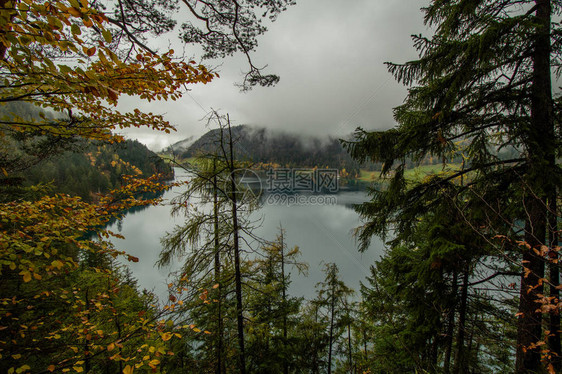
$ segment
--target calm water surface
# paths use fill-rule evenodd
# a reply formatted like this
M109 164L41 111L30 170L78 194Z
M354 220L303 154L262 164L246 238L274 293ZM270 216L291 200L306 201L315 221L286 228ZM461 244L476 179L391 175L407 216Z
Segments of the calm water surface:
M352 234L353 229L361 224L359 217L352 209L352 205L368 200L366 193L361 191L341 191L335 195L337 203L332 205L282 205L266 204L258 211L253 214L256 220L260 220L261 224L255 231L256 236L269 240L274 240L278 234L280 225L286 230L285 241L289 247L298 246L302 253L301 259L310 265L308 277L300 276L295 270L291 271L292 281L290 291L292 295L313 298L315 293L315 284L323 280L322 263L334 262L338 265L341 277L347 285L358 291L360 283L369 273L369 266L383 254L383 243L375 237L370 247L366 252L360 254ZM173 264L167 268L160 269L155 266L161 248L160 239L176 225L183 222L182 217L171 217L169 201L181 192L181 188L174 188L164 194L164 205L150 207L144 210L127 214L122 222L113 224L109 229L113 231L119 231L126 239L113 239L117 248L139 258L139 263L128 263L141 288L154 291L161 299L166 297L169 271L179 268L179 264ZM188 176L180 169L176 169L176 178L184 179Z

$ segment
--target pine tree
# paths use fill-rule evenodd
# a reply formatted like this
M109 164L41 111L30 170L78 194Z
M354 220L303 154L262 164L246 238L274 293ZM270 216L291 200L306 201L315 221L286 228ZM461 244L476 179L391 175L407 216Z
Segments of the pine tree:
M347 303L347 299L355 292L351 288L347 287L344 282L340 279L338 266L334 263L327 263L324 267L324 271L325 277L324 281L317 284L318 292L317 303L323 308L327 317L328 325L328 347L327 370L328 374L332 372L332 365L335 347L339 338L343 332L341 328L340 319L345 315L344 307Z
M551 16L561 11L561 3L547 0L515 1L435 0L423 9L426 23L434 28L433 37L413 36L414 44L420 55L420 59L403 64L387 64L398 81L410 86L406 102L394 110L398 128L382 132L368 133L359 129L357 142L347 143L352 155L361 160L384 161L383 174L396 169L387 191L374 191L373 200L358 209L368 221L359 234L365 246L373 234L384 234L393 227L405 235L414 230L417 218L429 210L441 199L448 196L455 179L464 176L468 181L460 190L470 202L469 207L485 219L483 234L490 238L497 235L525 242L528 246L517 248L508 245L507 254L520 253L519 261L524 267L521 278L516 363L516 373L538 371L541 366L540 350L534 344L542 340L541 314L536 311L536 300L543 294L544 262L540 249L542 245L550 245L554 252L554 240L548 241L547 206L556 200L560 171L555 161L558 148L559 107L553 98L550 74L559 72L559 35L562 30ZM424 181L413 186L405 181L403 172L408 156L418 163L427 156L438 157L445 162L458 148L458 140L465 146L468 161L461 169ZM560 354L558 331L554 331L549 345L555 356ZM558 285L557 272L551 272L553 289ZM508 158L500 157L500 150L507 150L515 156ZM518 222L524 222L523 227L518 227Z
M247 276L248 291L247 296L247 308L250 318L248 338L248 348L251 373L267 373L272 372L289 373L291 369L300 369L295 364L297 353L295 349L295 335L299 322L299 310L303 299L288 295L288 290L291 282L289 269L296 270L301 274L306 274L309 266L299 260L301 253L298 247L287 250L285 232L281 227L280 232L275 241L262 246L259 254L250 262L252 266Z

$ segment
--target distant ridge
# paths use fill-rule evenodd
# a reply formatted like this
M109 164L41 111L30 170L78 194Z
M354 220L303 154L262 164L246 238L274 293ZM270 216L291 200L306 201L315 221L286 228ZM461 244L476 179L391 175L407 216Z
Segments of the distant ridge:
M196 141L195 136L191 136L187 138L186 138L175 143L163 149L162 152L167 153L175 153L173 154L183 153Z
M341 145L338 139L331 137L302 136L280 131L274 131L264 128L251 127L246 125L232 126L232 135L235 142L234 150L237 158L242 161L248 161L253 163L276 164L282 167L301 167L305 168L324 167L344 169L348 172L359 172L359 164L351 158ZM191 144L182 152L174 152L182 158L194 157L200 154L220 152L219 144L220 132L217 128L209 131ZM177 143L185 144L192 138L188 138ZM228 135L225 131L224 136L228 140Z

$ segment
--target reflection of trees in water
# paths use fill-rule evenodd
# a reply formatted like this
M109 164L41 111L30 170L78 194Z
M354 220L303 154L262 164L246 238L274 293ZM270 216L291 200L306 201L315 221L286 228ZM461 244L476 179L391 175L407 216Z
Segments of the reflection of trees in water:
M135 206L128 209L122 215L121 219L113 218L105 225L105 229L109 227L117 221L117 228L120 233L122 230L122 223L127 215L133 215L140 212L152 207L152 205L143 205L141 206ZM163 196L166 191L160 191L156 192L145 192L136 197L142 198L144 200L151 200L159 198Z
M152 205L145 205L141 206L135 206L128 209L122 212L120 219L114 217L107 221L107 223L101 229L106 229L110 227L117 222L117 228L118 232L122 232L123 226L123 222L127 215L133 215L140 212L152 207ZM135 197L145 199L147 200L160 198L164 195L165 191L159 191L157 192L145 192ZM96 232L99 227L95 227L89 232L85 234L86 239L91 239L96 236Z

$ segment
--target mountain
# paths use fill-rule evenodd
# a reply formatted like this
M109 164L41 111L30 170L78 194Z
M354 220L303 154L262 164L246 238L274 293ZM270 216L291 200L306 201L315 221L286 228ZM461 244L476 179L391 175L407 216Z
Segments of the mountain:
M163 149L162 152L168 154L181 154L183 153L196 141L195 136L191 136L187 138L179 141Z
M341 145L338 139L331 137L323 137L303 136L280 131L275 131L263 128L257 128L244 125L231 127L234 144L234 151L237 158L241 161L248 161L255 164L277 164L283 167L297 167L302 168L323 167L343 169L352 174L359 172L359 164L351 158ZM194 157L200 154L205 154L219 152L220 129L215 129L209 131L191 144L179 157L185 158ZM224 138L228 140L228 135L225 131Z

